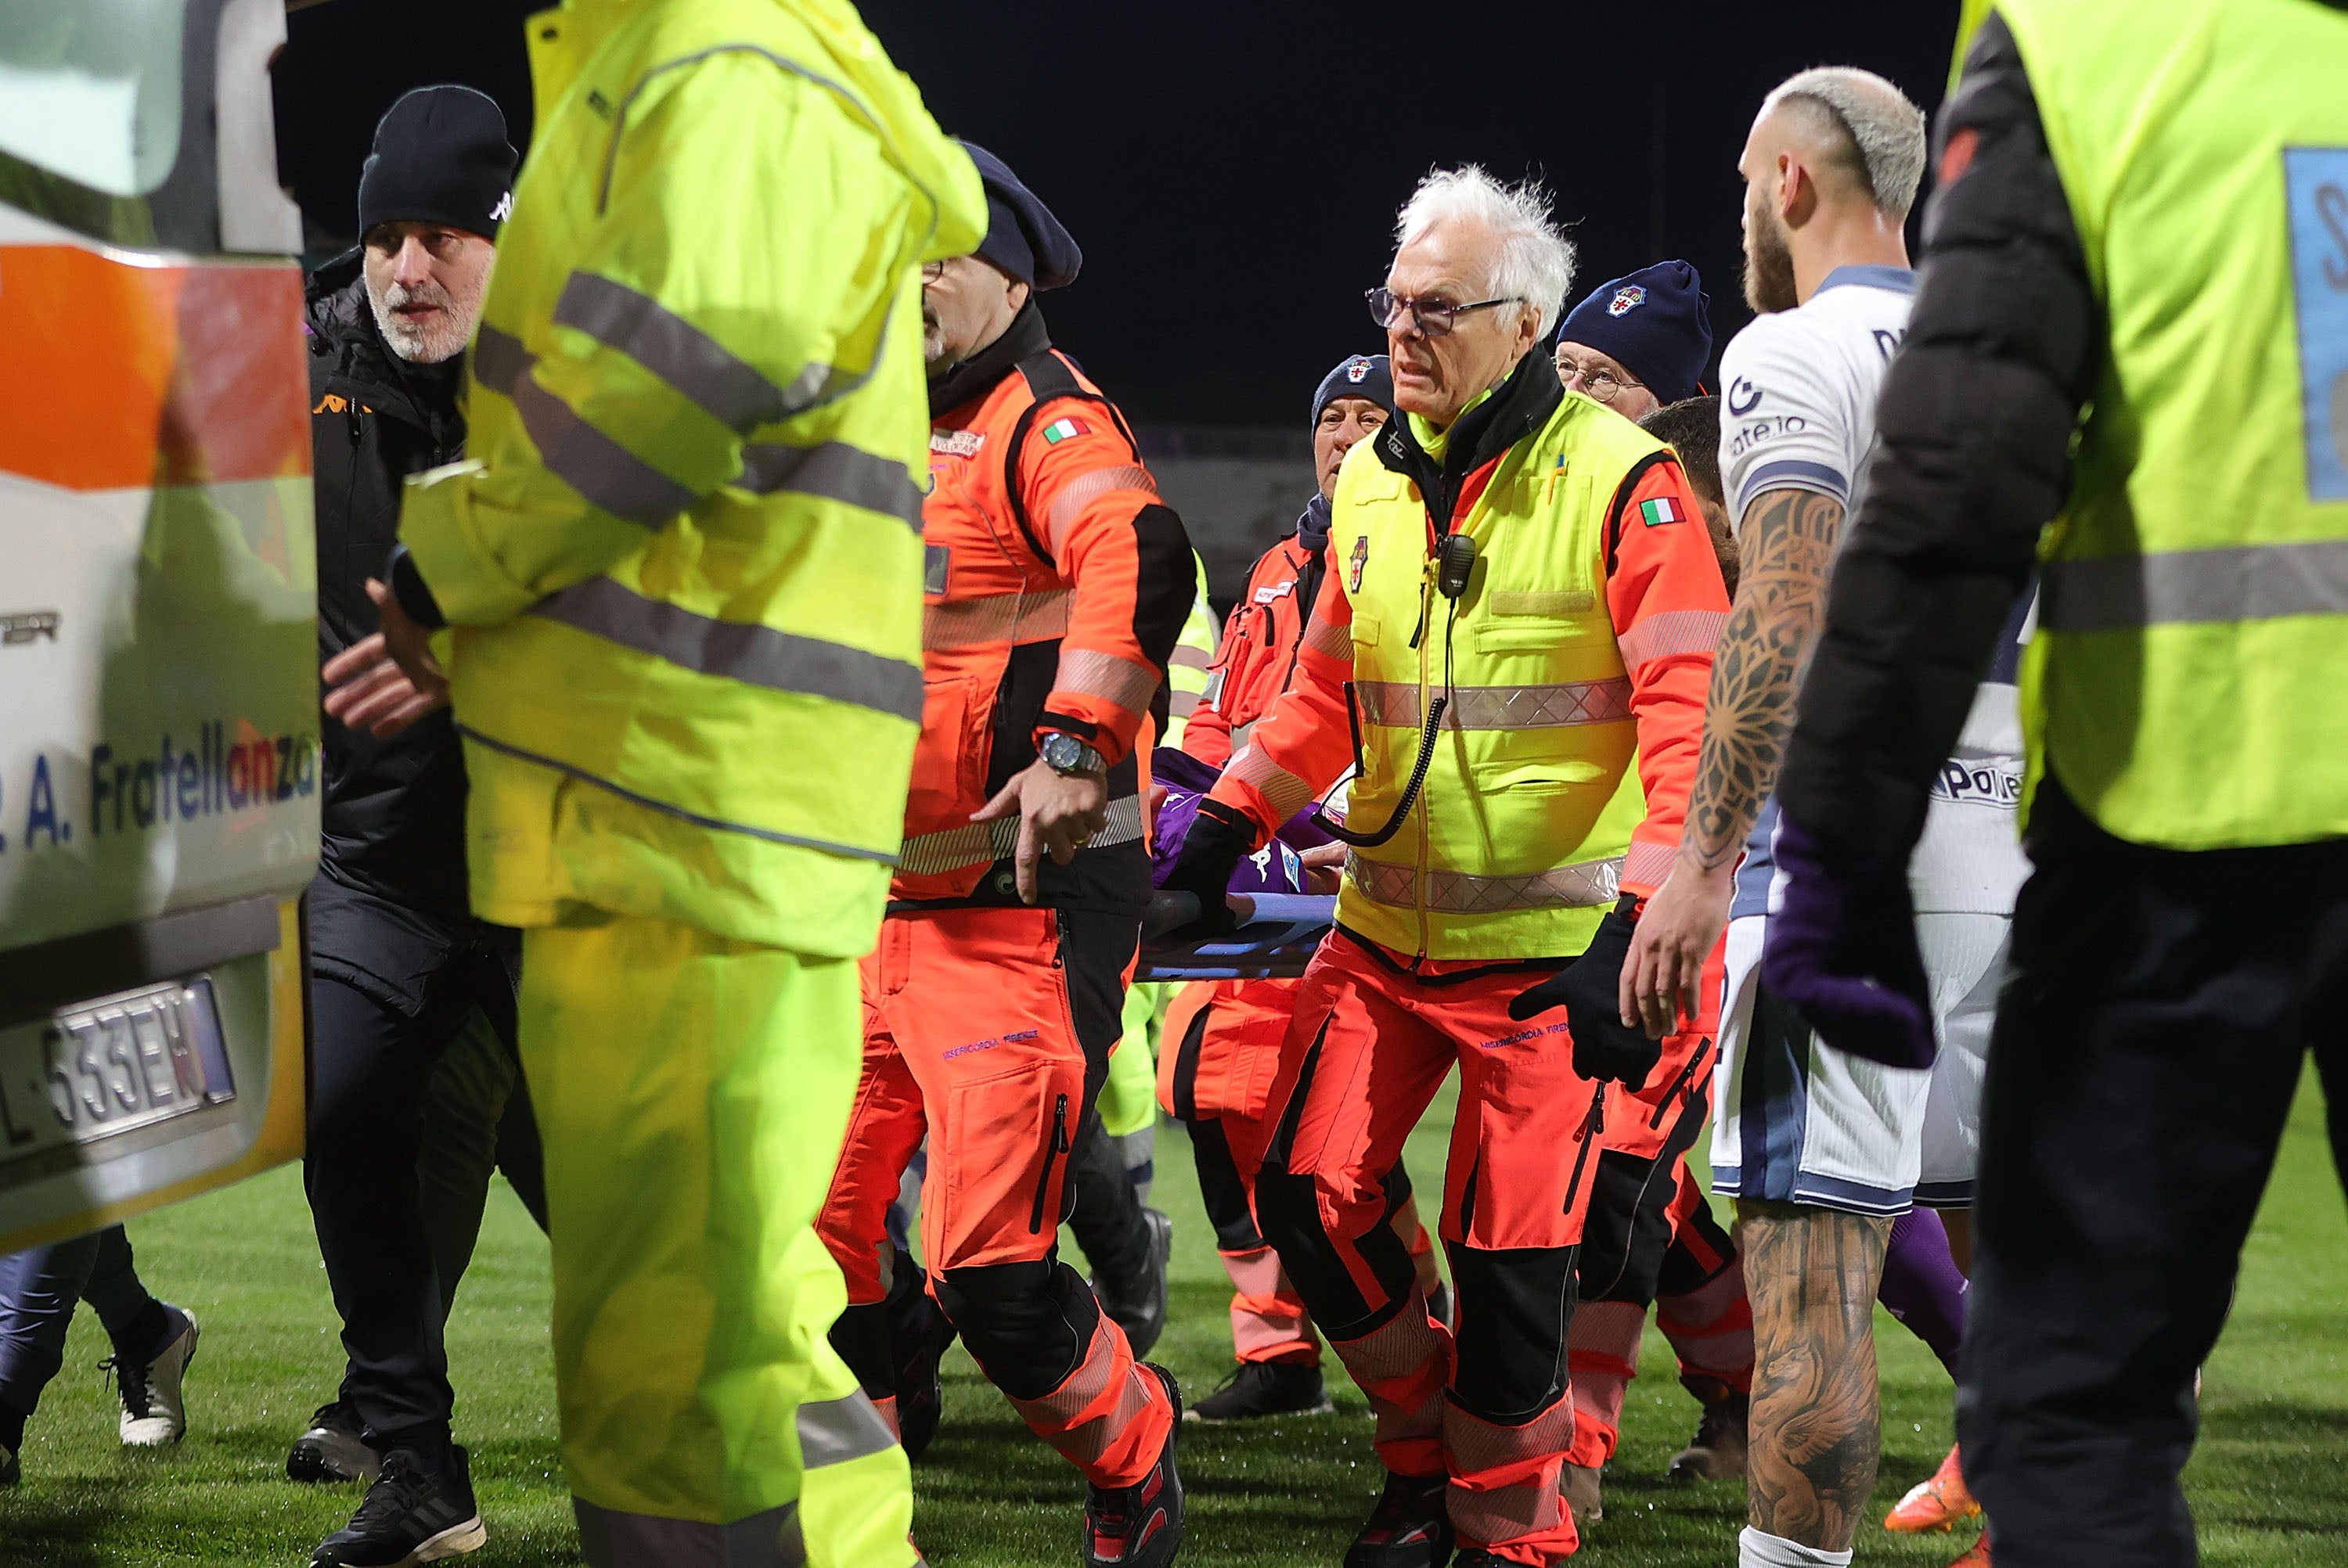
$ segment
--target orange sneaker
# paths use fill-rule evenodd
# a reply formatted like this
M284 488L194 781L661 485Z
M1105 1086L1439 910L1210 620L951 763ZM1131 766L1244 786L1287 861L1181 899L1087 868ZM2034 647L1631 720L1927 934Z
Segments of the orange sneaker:
M1952 1564L1949 1568L1992 1568L1991 1543L1985 1532L1972 1547Z
M1966 1487L1960 1467L1958 1450L1953 1446L1934 1474L1903 1496L1884 1519L1885 1529L1899 1532L1948 1532L1959 1522L1978 1515L1982 1510Z

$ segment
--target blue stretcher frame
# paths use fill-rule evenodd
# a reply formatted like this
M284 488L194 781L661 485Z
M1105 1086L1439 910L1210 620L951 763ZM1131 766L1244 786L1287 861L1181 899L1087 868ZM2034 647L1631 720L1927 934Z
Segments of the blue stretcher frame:
M1238 927L1227 935L1189 943L1168 941L1164 936L1196 918L1196 902L1186 894L1160 894L1153 900L1147 917L1135 979L1144 982L1299 977L1334 923L1334 896L1292 895L1233 895Z

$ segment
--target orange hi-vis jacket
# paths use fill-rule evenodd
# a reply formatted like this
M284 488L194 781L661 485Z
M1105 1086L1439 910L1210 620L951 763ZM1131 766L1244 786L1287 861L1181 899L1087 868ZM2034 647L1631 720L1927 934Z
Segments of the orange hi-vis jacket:
M1160 500L1121 414L1070 361L1054 350L1032 301L1000 340L932 384L931 489L924 502L923 712L891 904L1016 901L1009 866L1019 822L973 823L970 816L1036 757L1041 734L1055 730L1086 739L1109 764L1109 822L1067 867L1040 865L1042 903L1139 907L1149 893L1138 742L1152 714L1163 725L1167 663L1196 595L1193 555L1179 517Z
M1300 644L1324 567L1320 557L1304 543L1299 531L1268 549L1253 567L1244 594L1231 610L1210 677L1206 697L1189 719L1180 744L1185 752L1216 767L1223 766L1274 699L1295 679Z

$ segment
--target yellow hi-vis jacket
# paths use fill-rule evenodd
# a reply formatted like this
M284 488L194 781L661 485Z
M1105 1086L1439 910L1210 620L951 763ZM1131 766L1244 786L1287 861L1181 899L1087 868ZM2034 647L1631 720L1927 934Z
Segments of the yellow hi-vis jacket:
M857 957L871 946L898 844L922 702L921 493L928 431L918 266L974 250L987 220L979 179L847 5L832 0L575 0L530 21L538 127L504 231L470 369L469 462L417 477L406 498L401 538L452 626L438 641L468 755L472 902L485 918L524 927L555 922L567 904L655 917L813 955Z

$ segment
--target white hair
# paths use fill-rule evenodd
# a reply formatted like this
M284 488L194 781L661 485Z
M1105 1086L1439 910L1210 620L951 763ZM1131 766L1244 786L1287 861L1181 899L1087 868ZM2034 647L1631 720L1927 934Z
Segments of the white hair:
M1872 72L1851 67L1817 67L1797 74L1772 90L1760 111L1765 116L1790 99L1812 105L1849 144L1855 170L1878 210L1903 220L1917 195L1927 156L1925 115L1895 84Z
M1492 230L1499 248L1484 285L1488 296L1519 300L1537 314L1537 332L1546 334L1572 285L1576 255L1574 244L1552 220L1550 194L1534 179L1505 186L1476 164L1437 169L1426 175L1398 213L1395 234L1398 249L1445 221L1473 220Z

